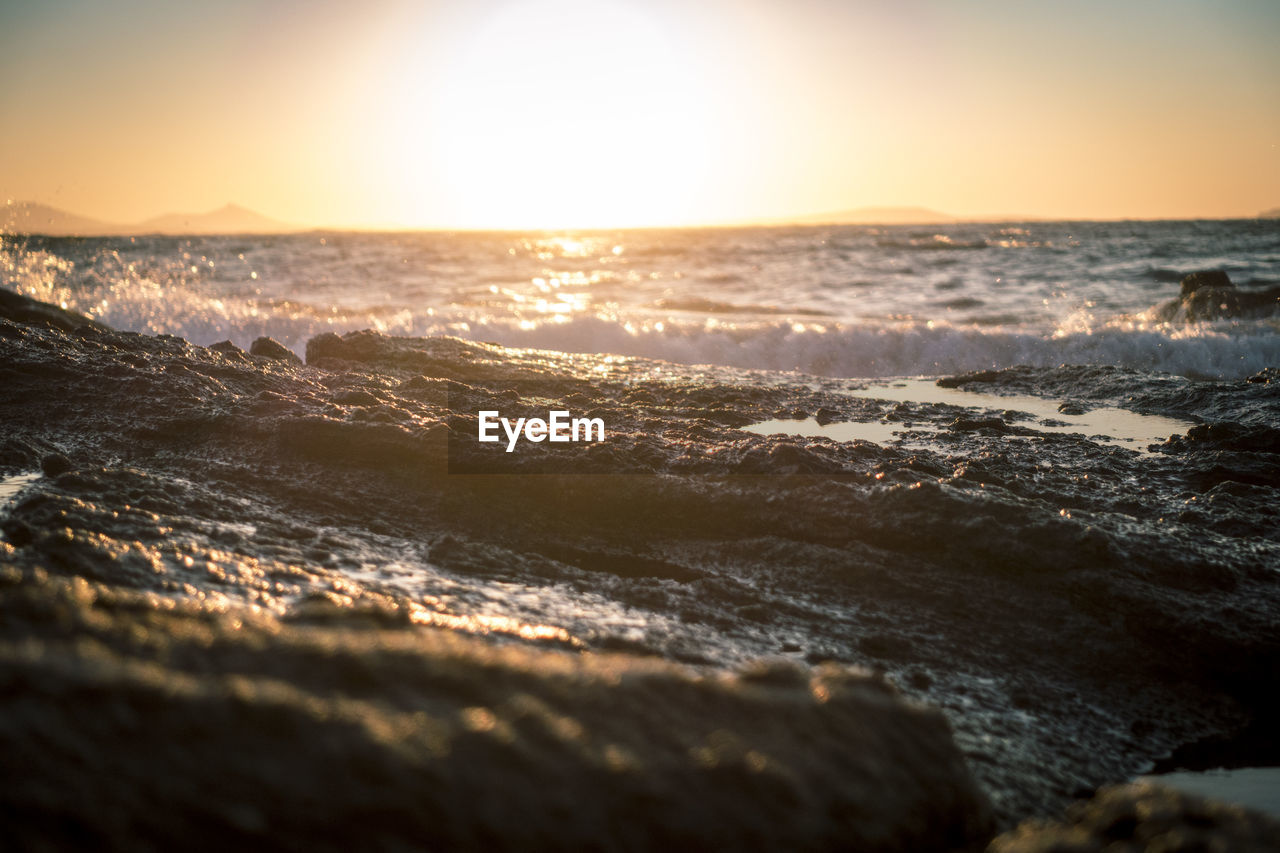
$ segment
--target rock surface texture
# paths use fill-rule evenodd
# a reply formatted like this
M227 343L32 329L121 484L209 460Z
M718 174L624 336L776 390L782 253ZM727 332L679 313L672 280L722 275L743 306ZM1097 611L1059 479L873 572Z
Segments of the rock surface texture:
M834 379L767 381L749 372L362 332L313 338L305 363L107 329L22 305L0 316L0 743L0 824L19 845L169 849L277 840L281 846L469 849L709 847L886 850L981 849L996 831L1048 814L1189 744L1225 741L1277 718L1280 659L1280 385L1265 371L1250 381L1201 382L1103 366L1013 368L947 378L945 400L892 399L898 389ZM1113 446L1081 433L1049 431L1008 402L965 404L973 399L1034 395L1082 412L1102 405L1182 420L1183 430L1149 446ZM544 418L552 405L605 421L610 438L590 446L535 444L512 453L475 441L478 410ZM747 433L746 424L805 419L900 430L879 442Z

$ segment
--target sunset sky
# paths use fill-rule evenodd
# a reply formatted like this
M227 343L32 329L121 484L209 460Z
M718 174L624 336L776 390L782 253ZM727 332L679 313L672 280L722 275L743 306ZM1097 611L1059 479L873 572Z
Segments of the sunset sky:
M1280 2L1173 0L1014 2L778 0L429 0L169 2L165 0L0 0L0 194L117 222L169 211L203 211L234 202L296 224L366 227L542 227L686 224L781 218L867 206L920 205L959 215L1024 215L1072 218L1242 216L1280 205Z

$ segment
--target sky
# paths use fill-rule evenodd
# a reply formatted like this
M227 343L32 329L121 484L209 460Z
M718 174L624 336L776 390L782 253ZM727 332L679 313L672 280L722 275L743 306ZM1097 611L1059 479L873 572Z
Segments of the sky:
M200 212L233 202L298 225L345 227L540 228L702 224L778 219L871 206L922 206L960 216L1127 218L1250 216L1280 206L1280 8L1275 0L1128 0L1029 3L997 0L391 0L226 0L216 3L175 0L0 0L0 200L31 200L108 221L129 222L172 211Z

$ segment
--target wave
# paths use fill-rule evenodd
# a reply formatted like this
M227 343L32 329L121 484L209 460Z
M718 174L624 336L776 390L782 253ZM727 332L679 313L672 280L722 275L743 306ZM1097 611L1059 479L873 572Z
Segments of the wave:
M173 334L203 345L229 339L246 349L257 336L272 336L302 356L307 340L319 334L371 328L386 334L408 336L450 335L509 346L587 353L608 353L677 362L849 377L929 375L1022 365L1050 367L1062 364L1108 364L1196 377L1241 378L1280 363L1280 340L1274 322L1202 324L1179 327L1123 325L1042 333L988 324L961 325L913 322L850 323L772 318L741 322L568 315L537 319L471 312L447 314L393 309L350 313L323 311L294 303L284 306L235 305L228 301L188 299L178 304L142 305L116 304L97 314L95 318L120 329Z
M309 338L328 332L342 333L368 328L393 336L449 335L519 347L644 357L688 364L706 364L845 377L931 375L1024 365L1107 364L1197 377L1240 378L1280 363L1280 328L1275 320L1175 325L1122 316L1105 323L1092 317L1072 318L1058 330L1030 326L1014 315L997 313L957 323L891 319L848 321L790 311L789 315L656 317L650 304L631 311L550 314L493 304L412 309L402 304L357 307L317 306L298 301L216 291L197 282L152 281L139 276L96 275L68 286L70 265L62 259L42 252L8 256L8 286L24 295L74 310L120 330L176 335L203 346L228 339L245 349L259 336L271 336L302 356ZM751 306L689 299L664 303L663 308L698 312L751 311ZM971 299L958 297L948 304L968 305Z
M509 345L586 352L608 352L696 364L701 363L847 377L897 376L948 373L1021 365L1050 367L1065 363L1116 365L1198 377L1241 378L1280 362L1280 338L1272 327L1264 326L1254 333L1202 327L1176 331L1113 329L1057 333L1049 335L931 324L884 325L765 323L742 326L711 325L677 326L668 323L639 326L588 317L539 328L502 328L489 324L471 325L471 335Z
M911 251L928 250L973 249L983 249L990 248L990 243L984 239L974 240L957 240L947 235L941 234L933 234L926 236L913 236L905 240L897 239L880 239L876 241L877 247Z
M807 316L832 316L830 312L812 308L789 308L765 305L738 304L694 297L680 299L660 298L653 303L656 309L712 314L737 314Z

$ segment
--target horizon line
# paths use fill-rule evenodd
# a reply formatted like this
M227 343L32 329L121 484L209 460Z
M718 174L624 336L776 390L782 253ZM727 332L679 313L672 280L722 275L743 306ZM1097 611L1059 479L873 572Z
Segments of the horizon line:
M137 236L195 236L332 232L388 233L487 233L574 232L739 228L763 228L849 226L881 227L1049 222L1129 222L1258 220L1280 218L1280 207L1256 213L1220 216L1058 216L1039 214L953 214L918 205L870 205L836 211L787 216L663 224L543 225L469 225L382 223L344 224L307 224L283 221L233 201L203 212L164 212L129 222L114 221L77 213L39 200L7 200L4 208L38 206L69 218L84 220L114 230L101 232L57 233L26 229L14 230L0 218L0 235L104 237ZM159 220L209 217L231 209L279 227L221 231L172 229L152 231L131 230ZM925 216L877 219L875 213L896 211L929 214ZM866 219L852 219L859 213L872 214Z

